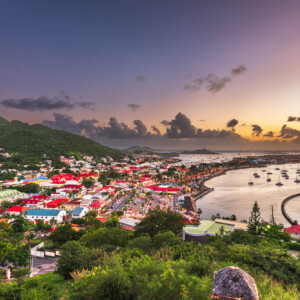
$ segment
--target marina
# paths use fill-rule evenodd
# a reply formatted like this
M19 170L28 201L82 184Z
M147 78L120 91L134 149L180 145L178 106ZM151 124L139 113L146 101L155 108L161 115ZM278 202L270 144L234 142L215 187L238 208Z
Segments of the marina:
M236 214L238 220L248 220L254 202L257 201L260 208L262 218L266 221L270 221L272 205L274 208L274 215L277 223L281 223L286 226L290 224L284 217L281 211L281 204L284 199L292 195L299 193L300 187L297 183L300 178L296 164L289 164L285 166L268 165L268 172L263 172L264 168L253 168L230 171L223 175L210 179L204 183L209 188L214 188L214 191L202 197L196 202L196 206L203 210L202 217L209 219L214 214L219 213L223 216L227 217L233 214ZM285 210L291 219L300 222L300 202L297 197L285 204ZM283 181L282 170L284 174L288 174ZM257 173L259 177L253 178L253 173ZM288 175L292 179L287 179Z

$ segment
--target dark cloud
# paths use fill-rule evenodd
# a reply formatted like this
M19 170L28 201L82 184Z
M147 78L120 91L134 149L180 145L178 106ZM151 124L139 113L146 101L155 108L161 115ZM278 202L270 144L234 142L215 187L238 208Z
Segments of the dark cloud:
M48 120L43 121L42 124L49 127L54 129L63 130L76 134L81 134L82 129L80 128L78 123L76 123L72 117L65 114L55 113L54 114L54 121Z
M205 77L206 86L207 90L213 92L213 93L218 92L225 88L228 83L231 82L231 78L229 76L221 77L221 78L219 77L215 74L208 74L206 78Z
M229 128L230 128L234 131L235 130L235 126L240 122L236 119L232 119L228 121L226 125L228 129Z
M259 125L255 124L251 125L252 127L252 136L259 137L261 134L263 130Z
M32 111L43 111L47 110L66 109L72 109L76 107L87 108L91 107L95 103L87 101L70 102L70 96L65 93L66 92L61 91L60 96L52 98L46 97L47 96L42 96L36 99L31 98L13 99L6 99L1 101L0 104L5 107L8 108L18 109Z
M272 131L270 131L268 132L262 136L266 137L270 137L273 138L274 136L274 132Z
M245 73L247 69L245 65L241 65L236 68L232 69L231 74L234 75L240 75Z
M128 104L128 107L133 111L135 111L141 107L139 104Z
M164 120L160 122L161 124L165 126L169 126L170 124L170 122L166 120Z
M93 139L98 140L102 138L117 139L136 138L140 139L151 138L179 139L216 138L227 138L242 139L241 136L229 130L203 130L192 125L191 120L185 115L181 113L177 114L174 119L167 123L167 129L165 134L161 134L160 130L155 126L151 126L152 132L149 131L144 123L140 120L133 120L133 128L122 122L119 122L116 118L111 117L107 125L100 125L96 119L88 120L81 120L80 122L76 122L72 117L64 114L54 113L54 120L47 120L43 121L43 125L56 129L68 131L73 133L87 136Z
M214 73L213 73L208 74L208 75L196 78L191 83L187 84L183 87L184 90L189 91L197 91L204 87L209 91L213 93L219 92L220 91L224 89L227 85L229 83L233 80L231 76L227 76L221 77ZM243 74L246 70L246 67L243 65L238 66L238 67L231 70L231 75L239 75Z
M287 122L300 122L300 117L289 116Z
M137 81L143 83L145 83L147 81L147 77L143 75L138 75L136 78Z
M166 136L169 138L194 138L196 135L196 127L192 125L190 119L183 114L182 113L178 113L175 117L175 119L171 120L169 123L170 128L167 128Z
M289 127L287 125L283 125L281 129L280 134L277 136L285 139L293 139L292 142L296 143L300 143L300 131Z
M151 126L152 129L158 137L159 136L161 135L160 131L157 127L153 125L154 126Z

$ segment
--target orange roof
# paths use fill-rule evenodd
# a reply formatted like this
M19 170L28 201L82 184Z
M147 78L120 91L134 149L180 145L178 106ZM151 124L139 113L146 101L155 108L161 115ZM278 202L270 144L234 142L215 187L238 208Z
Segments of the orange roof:
M4 218L2 219L0 219L0 223L5 223L10 219Z

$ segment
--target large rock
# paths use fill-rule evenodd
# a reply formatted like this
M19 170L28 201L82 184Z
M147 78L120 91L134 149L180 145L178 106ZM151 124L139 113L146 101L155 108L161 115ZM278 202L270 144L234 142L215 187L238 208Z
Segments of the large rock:
M248 274L241 269L235 266L231 266L219 270L214 273L214 277L213 288L211 298L214 299L224 300L229 299L236 299L257 300L259 299L257 290L255 282L253 278Z

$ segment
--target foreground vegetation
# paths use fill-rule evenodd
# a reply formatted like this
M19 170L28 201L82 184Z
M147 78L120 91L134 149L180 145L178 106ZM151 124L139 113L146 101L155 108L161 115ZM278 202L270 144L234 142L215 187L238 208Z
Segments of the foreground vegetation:
M59 260L57 272L32 278L22 279L9 283L0 284L0 299L210 299L214 271L230 265L238 266L253 276L256 282L261 299L300 299L300 261L291 257L287 252L289 237L280 231L280 226L276 225L261 228L262 234L257 235L242 231L236 231L230 234L221 233L212 239L205 245L184 242L170 229L179 227L182 221L180 216L171 212L164 212L154 209L140 224L134 233L123 230L120 226L116 215L103 224L97 221L91 213L85 220L85 229L75 233L69 224L62 225L49 236L54 246L62 249L62 255Z

